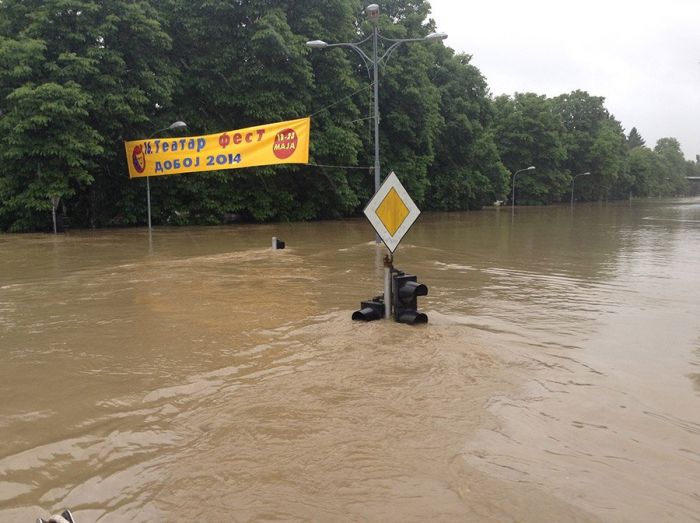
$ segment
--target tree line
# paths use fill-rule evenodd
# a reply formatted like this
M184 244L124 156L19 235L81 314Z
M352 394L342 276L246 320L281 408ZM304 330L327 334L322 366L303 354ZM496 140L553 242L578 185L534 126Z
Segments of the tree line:
M60 198L59 210L77 227L131 226L146 222L145 181L128 179L123 141L147 137L177 119L188 123L188 134L201 135L312 115L311 165L277 166L163 177L151 181L153 223L158 224L216 224L228 219L263 221L337 218L359 214L373 193L372 87L364 63L349 49L310 50L305 41L353 42L372 32L359 0L0 0L0 231L45 231L51 221L52 199ZM399 46L380 74L380 135L382 172L396 171L417 204L424 210L470 210L509 198L512 172L534 164L537 169L518 179L518 204L546 204L568 200L572 175L591 172L576 182L576 195L582 200L687 194L687 175L700 176L699 162L686 161L676 138L663 138L650 148L634 127L628 134L605 107L603 98L580 90L551 98L531 92L492 97L483 74L471 63L471 57L436 42ZM421 38L437 29L426 0L388 0L381 5L380 32L388 38Z

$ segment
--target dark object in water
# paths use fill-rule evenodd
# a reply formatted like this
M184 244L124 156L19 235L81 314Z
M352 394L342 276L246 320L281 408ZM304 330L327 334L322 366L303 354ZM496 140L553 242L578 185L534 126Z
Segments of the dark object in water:
M59 515L55 515L51 516L47 521L42 518L38 518L36 523L75 523L75 521L70 510L66 509Z

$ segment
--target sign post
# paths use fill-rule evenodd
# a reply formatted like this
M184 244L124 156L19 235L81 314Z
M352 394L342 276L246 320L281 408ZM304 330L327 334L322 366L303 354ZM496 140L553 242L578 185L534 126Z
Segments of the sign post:
M420 214L420 211L403 186L393 170L366 206L364 213L391 254L386 256L384 260L384 318L390 318L392 313L392 286L393 254L402 239Z

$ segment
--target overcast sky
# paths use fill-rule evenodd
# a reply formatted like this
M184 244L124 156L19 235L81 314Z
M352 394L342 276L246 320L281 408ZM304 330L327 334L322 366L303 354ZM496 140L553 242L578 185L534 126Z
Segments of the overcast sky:
M687 158L693 160L700 151L700 0L669 0L653 2L648 0L481 0L477 1L429 0L438 29L448 33L447 45L457 51L471 54L473 63L486 78L493 95L533 92L553 96L579 89L606 99L605 106L623 125L627 134L632 127L637 128L649 147L653 147L659 138L671 136L678 139Z

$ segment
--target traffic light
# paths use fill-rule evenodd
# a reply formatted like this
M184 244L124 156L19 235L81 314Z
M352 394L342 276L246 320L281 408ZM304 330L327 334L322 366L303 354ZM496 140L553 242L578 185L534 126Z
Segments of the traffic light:
M385 307L382 296L376 296L370 300L361 302L361 306L360 310L356 311L352 314L352 320L367 321L371 321L384 318L385 312Z
M396 322L410 324L427 323L428 319L427 315L417 310L417 297L428 295L428 289L426 285L417 282L417 277L413 275L405 275L402 273L397 273L393 278L394 300L394 318Z

